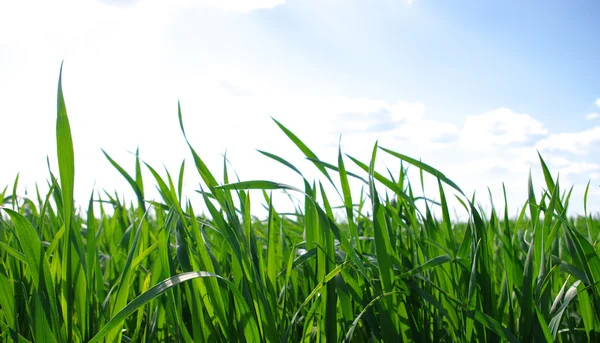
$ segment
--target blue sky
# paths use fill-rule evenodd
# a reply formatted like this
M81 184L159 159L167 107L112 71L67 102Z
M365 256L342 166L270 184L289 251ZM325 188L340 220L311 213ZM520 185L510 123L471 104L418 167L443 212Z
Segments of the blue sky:
M176 101L181 98L188 135L209 165L219 170L224 151L242 179L269 179L298 184L297 178L253 150L261 149L287 156L313 178L318 175L270 121L272 115L298 134L324 159L334 163L340 134L344 151L366 160L376 139L383 146L422 159L444 171L468 192L477 191L485 204L487 187L499 196L504 181L513 211L525 201L527 176L530 167L539 188L542 184L536 153L540 151L555 174L560 173L562 182L575 187L572 212L581 212L584 186L591 179L590 203L596 212L600 203L600 100L600 47L597 43L600 24L596 19L600 6L596 1L456 1L226 0L126 1L67 0L54 2L0 2L0 112L5 143L11 142L3 152L6 163L0 171L1 185L10 185L19 171L24 188L46 180L45 156L54 157L55 96L58 66L65 59L64 88L75 141L77 199L85 201L92 189L128 189L100 152L101 147L127 166L132 164L131 152L139 145L142 157L152 165L164 165L174 173L182 159L189 158L176 119ZM398 170L397 162L381 154L380 167ZM187 186L192 194L198 183L190 170Z

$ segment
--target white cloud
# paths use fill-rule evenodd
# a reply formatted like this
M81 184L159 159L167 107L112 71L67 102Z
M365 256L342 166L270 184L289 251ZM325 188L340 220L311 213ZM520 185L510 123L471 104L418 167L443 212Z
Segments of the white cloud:
M590 113L585 116L585 117L587 120L591 120L596 119L600 117L600 113L594 112L595 113Z
M460 135L460 141L462 146L471 150L491 150L500 146L504 146L512 144L525 143L533 136L544 135L548 132L542 123L529 115L516 113L510 109L506 108L500 108L480 115L467 117L464 126Z
M591 163L583 161L579 161L575 162L569 161L567 164L555 170L562 176L568 176L574 174L585 174L588 173L590 177L594 174L590 172L592 172L600 170L600 165L595 163Z
M548 162L554 166L559 167L565 167L571 165L572 162L567 159L563 157L550 157L548 160Z
M413 0L407 0L407 4L411 5L413 2Z
M508 148L507 153L510 157L511 165L524 165L527 169L534 165L539 164L539 159L538 152L535 147L527 146L522 147L518 147L509 149Z
M589 130L578 132L566 133L552 134L546 138L541 140L536 144L536 148L541 151L562 151L580 155L585 154L595 145L600 144L600 126L597 126Z
M595 104L600 107L600 98L598 98L597 100L596 98Z
M437 120L425 119L425 106L420 103L412 103L401 101L394 103L389 103L385 101L364 98L358 99L336 98L336 107L329 107L332 114L337 114L335 119L331 126L347 135L357 134L370 135L374 138L386 138L397 141L409 141L425 148L438 148L458 140L459 129L455 125Z
M429 148L435 148L448 147L448 144L458 140L459 129L455 125L435 120L422 120L420 121L400 126L397 130L393 132L395 136L404 140L408 140L418 144L425 145Z
M483 173L498 172L507 171L510 165L505 159L501 158L480 158L482 159L477 159L464 163L454 164L449 166L444 170L450 175L474 175L472 174L480 175Z

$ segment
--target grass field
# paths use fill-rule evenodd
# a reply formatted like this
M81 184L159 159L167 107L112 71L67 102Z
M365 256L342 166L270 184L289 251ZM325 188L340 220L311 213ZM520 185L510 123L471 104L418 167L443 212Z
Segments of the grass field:
M0 341L5 342L448 342L572 342L600 340L600 262L597 245L600 232L600 221L590 214L577 218L568 217L569 191L563 192L540 156L545 179L544 193L537 191L529 180L529 200L516 219L505 213L485 213L441 172L425 163L375 145L371 160L362 162L340 152L335 163L323 162L297 137L279 122L275 123L321 172L323 182L335 185L337 192L326 194L322 183L304 179L304 189L268 181L229 182L227 168L219 181L188 143L204 188L201 192L208 213L200 214L181 196L185 163L176 174L162 174L136 157L134 171L126 171L107 154L108 161L124 176L137 197L134 204L124 204L118 196L91 197L87 211L75 211L73 195L75 154L60 80L56 129L59 174L49 176L50 192L31 198L22 197L7 187L0 194ZM393 155L405 165L438 178L440 203L429 202L419 208L404 168L398 175L377 172L374 167L377 154ZM270 191L295 193L304 199L294 213L277 213L272 204ZM250 189L263 190L263 197L251 201L265 203L269 217L259 221L250 214ZM451 222L447 199L455 194L470 217L463 223ZM149 184L158 188L162 199L156 203L144 200L149 180L141 180L144 168L155 177ZM348 179L363 181L366 191L358 198L352 198ZM342 198L344 219L335 218L330 200ZM302 176L302 172L283 158L263 151L264 158L276 160ZM183 136L187 142L180 109L179 119Z

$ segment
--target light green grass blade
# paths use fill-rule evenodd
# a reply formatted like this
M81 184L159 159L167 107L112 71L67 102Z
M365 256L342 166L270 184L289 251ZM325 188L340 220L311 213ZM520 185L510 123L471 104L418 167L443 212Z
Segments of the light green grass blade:
M354 206L352 200L351 189L348 180L348 174L344 164L340 146L338 150L338 168L339 173L340 181L342 188L344 206L346 211L347 222L349 227L349 231L351 239L351 245L357 248L358 253L362 253L361 247L358 234L358 229L355 222L354 215Z
M461 194L465 197L465 195L458 185L446 177L443 173L436 169L422 162L407 156L385 148L379 147L382 150L398 158L415 166L421 170L425 171L447 184L456 190Z
M105 156L111 164L126 180L132 188L136 196L139 205L145 213L144 193L143 193L141 173L142 172L138 171L139 160L136 154L136 181L114 160L109 156L107 152L102 149L102 151Z
M286 135L302 152L306 157L312 160L319 160L316 154L301 140L297 136L278 121L273 118L272 119ZM334 187L337 190L336 186L326 169L322 165L314 163L317 168L330 182Z
M45 314L46 320L53 328L60 328L58 317L60 311L56 300L54 284L50 271L50 266L43 250L42 243L37 233L29 221L20 214L7 208L3 208L8 214L14 224L21 248L26 259L28 267L30 271L30 276L37 293L35 297L39 299L40 303ZM58 330L51 335L53 340L63 341L60 330Z
M216 187L216 189L231 190L247 190L252 189L273 190L277 189L298 191L296 192L304 193L304 192L292 186L284 184L271 181L261 180L254 180L252 181L244 181L233 183L228 184Z
M65 294L67 309L67 316L65 320L67 324L67 341L72 342L74 310L74 287L72 259L72 249L71 238L73 234L71 224L73 209L74 175L75 171L74 164L74 153L70 126L63 94L62 85L62 63L59 76L57 100L57 111L56 130L57 152L60 180L61 192L63 204L63 218L66 230L65 241L65 245L67 254L66 259L66 267Z
M409 196L395 183L391 181L373 169L373 175L374 179L381 183L389 189L393 191L397 195L407 202L412 208L417 209L417 212L420 213L417 207L414 203L414 199ZM346 154L349 158L363 170L369 174L371 168L357 159L351 156Z
M15 301L14 282L8 279L4 274L0 273L0 308L2 309L2 313L7 324L11 328L16 328L15 324L17 320L17 314L15 306Z

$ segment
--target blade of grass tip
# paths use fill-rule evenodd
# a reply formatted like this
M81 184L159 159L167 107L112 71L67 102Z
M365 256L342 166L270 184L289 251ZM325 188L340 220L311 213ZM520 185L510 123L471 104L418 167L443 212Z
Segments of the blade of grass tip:
M589 180L586 186L585 192L584 195L584 212L587 218L587 204L589 188L591 181L592 180Z
M272 190L278 189L287 190L291 190L299 192L303 194L305 193L299 189L289 185L284 184L271 181L263 180L253 180L251 181L244 181L233 183L228 184L215 187L216 189L229 190L247 190L251 189Z
M185 160L183 160L181 165L180 168L178 180L178 198L179 202L181 202L183 186L184 176L185 164Z
M422 162L407 156L385 148L383 146L378 148L402 160L415 166L416 167L421 169L436 177L456 190L462 195L465 196L465 195L458 185L446 177L443 173L436 169Z
M176 198L173 194L164 180L156 170L148 164L144 163L155 179L155 180L158 185L158 189L161 196L168 206L176 206L178 211L180 206Z
M214 187L218 186L218 183L204 162L199 156L193 148L187 137L184 127L182 117L182 113L180 103L178 100L178 117L181 131L188 146L193 156L194 162L199 173L205 183L208 187L211 192L214 192Z
M11 197L12 208L13 210L17 210L17 189L19 178L19 173L17 173L17 175L13 184L12 199Z
M145 211L144 194L142 188L140 188L141 178L141 173L142 172L138 171L139 160L137 157L137 150L136 153L136 180L133 179L116 161L109 156L107 152L102 149L101 150L105 156L114 168L124 177L131 187L136 195L138 201L138 205ZM138 179L138 174L140 175Z
M304 155L310 159L319 160L315 153L301 140L297 136L278 121L273 118L272 119L279 127L292 141L304 154ZM337 192L337 188L335 184L326 169L321 165L317 164L313 162L313 163L321 173L323 173L328 180L333 186Z
M66 273L65 294L67 302L67 318L65 318L67 325L67 341L72 342L74 310L72 262L72 248L71 239L72 233L71 220L73 209L74 175L74 155L71 131L62 88L62 62L61 64L58 86L57 101L56 135L57 145L57 152L60 180L60 184L62 192L64 222L66 230L65 241L67 254L66 261Z
M224 184L226 184L230 183L229 181L229 177L227 167L227 161L228 163L227 156L227 152L225 149L225 153L221 156L223 156L223 180Z
M424 184L424 175L423 170L421 167L419 170L420 181L422 189L423 194L425 193ZM421 162L421 160L418 161Z
M271 153L260 150L256 150L260 153L284 165L291 169L301 176L302 176L302 173L292 164L286 160L279 156Z
M344 165L343 158L341 151L341 146L338 149L338 163L339 173L343 196L344 206L346 210L347 220L349 228L351 239L351 245L355 247L360 254L362 254L361 244L360 243L358 233L358 229L354 220L353 213L353 206L351 192L349 184L346 170Z
M6 197L5 197L8 187L9 186L5 186L5 187L1 193L0 191L0 205L5 203L5 201Z
M143 198L144 193L143 180L139 155L139 147L136 148L135 157L136 160L135 165L135 181L137 185L137 186L141 193Z
M549 192L552 193L554 192L555 185L551 174L539 151L538 152L539 159L542 167L543 172L546 183L548 187ZM564 208L562 202L558 201L556 205L557 209L559 212L563 212Z
M591 215L588 215L587 207L587 203L590 184L591 180L587 183L584 195L584 214L586 218L586 225L588 236L588 240L593 243L592 233L592 229L593 225Z
M374 178L403 199L408 204L417 211L420 215L422 215L420 211L414 203L413 198L405 193L398 185L386 178L382 175L376 171L373 171ZM345 155L349 158L365 172L369 173L369 167L365 164L357 159L347 154Z
M328 169L335 171L335 172L339 172L339 168L329 163L320 160L310 159L312 158L308 158L306 159L312 162L323 166ZM346 175L349 176L353 177L361 181L366 185L368 185L368 181L356 174L346 171Z
M554 238L556 235L556 231L551 231L552 221L552 216L556 206L559 201L559 184L557 179L556 187L554 190L554 194L552 194L548 207L545 213L543 223L539 226L537 231L541 231L541 234L538 238L536 235L535 239L540 241L535 241L536 249L540 249L536 253L536 260L539 264L538 285L538 291L542 281L545 277L547 272L546 269L546 253L549 249L546 244L550 245L554 242ZM553 239L546 243L546 239L551 238ZM557 228L559 226L553 225ZM547 297L545 300L548 301Z

